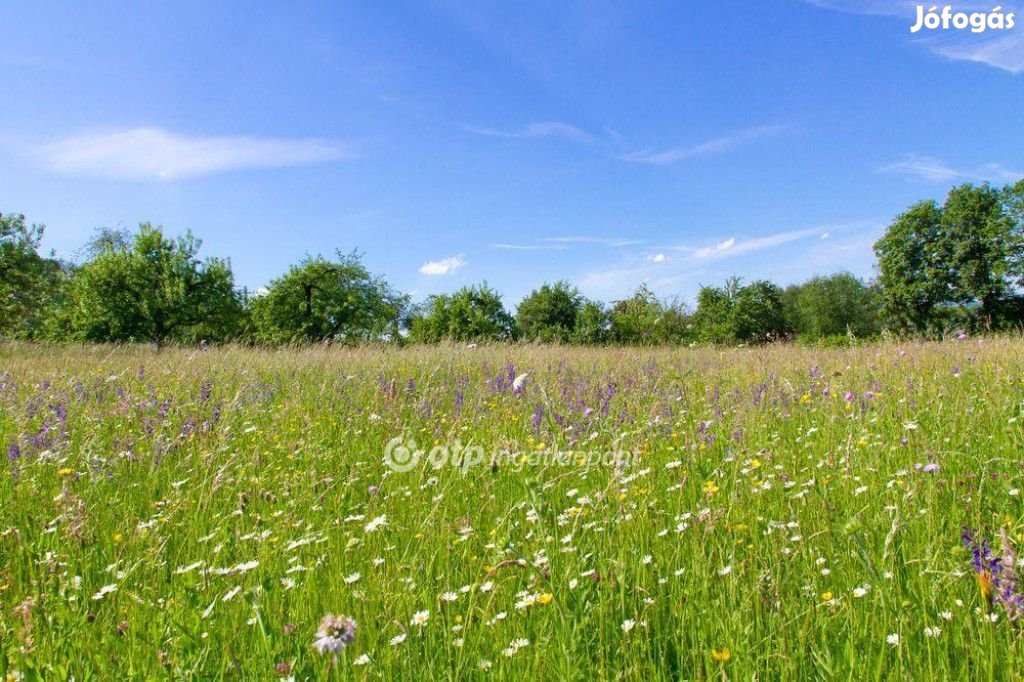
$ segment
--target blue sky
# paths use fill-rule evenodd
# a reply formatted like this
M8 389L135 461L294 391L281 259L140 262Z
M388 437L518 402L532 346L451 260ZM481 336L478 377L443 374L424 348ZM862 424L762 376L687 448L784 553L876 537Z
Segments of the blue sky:
M307 254L362 250L367 266L417 298L485 280L504 294L510 306L543 281L569 279L589 295L610 302L645 282L660 295L692 299L700 284L717 284L733 273L787 283L844 268L867 277L873 273L871 245L894 215L917 199L940 196L959 181L1003 183L1024 176L1024 27L974 36L953 32L910 35L917 5L899 0L689 0L685 2L405 2L365 3L176 2L6 3L0 10L0 93L0 212L20 212L47 225L46 246L71 258L97 226L132 227L145 220L202 237L206 255L230 256L238 282L256 289ZM992 8L965 1L954 9Z

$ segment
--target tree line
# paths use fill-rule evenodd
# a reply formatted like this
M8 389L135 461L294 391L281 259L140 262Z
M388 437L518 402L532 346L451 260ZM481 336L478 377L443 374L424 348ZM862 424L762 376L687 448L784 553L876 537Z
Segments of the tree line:
M358 252L305 258L258 293L236 287L229 260L199 257L200 241L190 234L171 238L160 228L144 222L135 232L100 229L86 246L79 264L39 252L44 226L28 224L21 214L0 214L0 338L73 342L115 342L194 343L236 341L270 345L327 342L423 343L520 340L588 345L615 344L764 343L779 340L840 344L884 334L938 336L956 329L998 330L1021 327L1024 319L1024 181L1004 187L966 184L953 188L942 205L930 200L917 203L895 218L875 246L878 277L867 282L847 272L821 276L784 288L765 280L745 282L735 276L719 286L702 286L692 311L678 299L661 299L642 285L630 297L607 304L586 298L568 282L545 283L529 295L510 313L498 292L484 283L433 296L417 304L365 267Z

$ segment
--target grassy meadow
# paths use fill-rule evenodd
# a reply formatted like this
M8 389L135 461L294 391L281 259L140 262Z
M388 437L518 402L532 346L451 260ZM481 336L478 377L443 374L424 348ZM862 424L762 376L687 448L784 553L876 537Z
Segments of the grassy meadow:
M1024 341L1006 337L823 350L789 347L722 349L580 349L526 346L270 350L0 345L0 671L9 679L517 679L1013 679L1024 675L1024 650L1012 598L999 598L960 537L965 526L988 539L997 555L1024 543ZM385 462L385 446L400 437L403 471ZM1013 588L1010 568L999 589Z

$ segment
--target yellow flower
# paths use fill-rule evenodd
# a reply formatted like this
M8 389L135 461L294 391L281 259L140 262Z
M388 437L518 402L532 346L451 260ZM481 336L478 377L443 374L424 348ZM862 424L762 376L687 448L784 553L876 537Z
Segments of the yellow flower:
M827 602L833 599L833 593L829 591L828 591L821 593L821 599L823 602Z
M810 403L812 399L810 394L808 393L804 393L800 398L800 403L805 405Z
M728 648L724 648L721 650L712 650L711 654L712 658L715 662L722 663L728 662L731 658L731 653Z
M537 597L537 602L542 605L550 604L553 600L553 594L549 593L544 593Z
M709 495L712 495L721 490L713 480L709 480L704 483L703 488L704 492Z
M121 533L117 533L113 536L113 540L115 544L120 544L123 540L123 536Z
M985 572L977 573L976 577L982 597L987 601L991 599L993 588L993 580L991 574L986 571Z
M58 475L62 477L68 477L74 475L74 470L71 468L63 468L58 471Z

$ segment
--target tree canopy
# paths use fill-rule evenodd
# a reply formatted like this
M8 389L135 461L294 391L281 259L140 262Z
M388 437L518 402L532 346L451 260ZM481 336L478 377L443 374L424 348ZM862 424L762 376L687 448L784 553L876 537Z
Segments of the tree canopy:
M106 242L93 258L78 269L71 280L63 313L72 339L82 341L151 341L159 345L171 341L195 343L202 340L219 341L237 336L243 311L235 290L230 266L227 260L212 258L200 262L197 256L201 243L189 233L175 239L165 237L161 228L144 222L128 243Z
M453 293L430 296L409 318L408 325L410 339L417 342L434 343L445 340L462 341L487 341L510 340L516 336L515 320L505 309L500 295L484 283L477 286L466 286Z
M895 219L875 246L880 275L879 280L883 310L888 321L898 329L919 333L943 327L950 319L975 321L989 328L1019 321L1005 318L1001 313L1018 296L1024 273L1024 246L1021 205L1024 188L1019 184L1000 191L988 186L961 185L952 189L941 207L934 201L919 202Z
M0 338L33 338L39 336L51 307L59 297L66 278L63 265L55 259L42 256L38 251L45 227L41 225L27 225L23 214L0 214Z
M254 338L263 342L275 343L332 341L349 342L397 339L399 334L399 323L408 303L408 297L395 292L383 279L370 274L361 261L358 253L340 254L332 261L319 256L307 258L270 284L266 292L254 298L251 305L251 324Z

